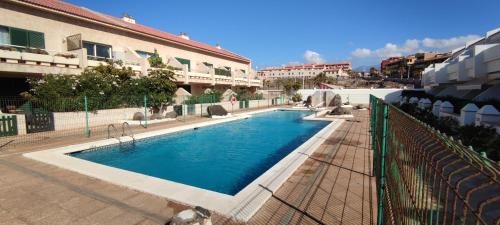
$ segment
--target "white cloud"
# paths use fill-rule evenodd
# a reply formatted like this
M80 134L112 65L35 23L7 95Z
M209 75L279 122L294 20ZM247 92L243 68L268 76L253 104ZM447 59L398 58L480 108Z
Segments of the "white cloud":
M286 64L287 65L301 65L302 63L298 61L293 61Z
M470 41L476 40L480 38L480 36L476 35L468 35L464 36L454 37L447 39L440 39L424 38L422 42L424 47L430 48L443 49L451 50L452 49L463 46L466 43Z
M353 57L362 58L369 57L372 53L370 49L364 48L359 48L355 50L351 53Z
M400 45L395 44L391 43L387 43L384 47L372 50L365 48L358 48L351 52L351 55L355 58L386 58L390 57L407 55L412 54L419 52L438 51L449 51L455 48L465 45L466 42L480 38L476 35L468 35L466 36L454 37L447 39L438 39L426 38L422 40L412 39L406 40L404 44Z
M325 61L321 56L320 54L314 51L308 50L304 53L304 59L305 59L307 63L312 63L317 64L324 63Z

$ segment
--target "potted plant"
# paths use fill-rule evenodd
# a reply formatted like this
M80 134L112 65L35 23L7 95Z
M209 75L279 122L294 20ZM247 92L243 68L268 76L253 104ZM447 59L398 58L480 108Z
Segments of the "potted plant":
M75 54L69 53L58 53L54 55L54 63L58 64L69 65L79 65L79 60Z
M16 63L18 62L16 61L21 59L21 55L20 52L18 52L16 48L9 46L0 46L0 58L2 58L6 59L8 63Z
M24 52L21 53L21 57L23 61L24 60L28 62L34 63L36 64L37 62L46 63L52 63L53 61L53 57L48 54L48 52L42 49L27 48Z

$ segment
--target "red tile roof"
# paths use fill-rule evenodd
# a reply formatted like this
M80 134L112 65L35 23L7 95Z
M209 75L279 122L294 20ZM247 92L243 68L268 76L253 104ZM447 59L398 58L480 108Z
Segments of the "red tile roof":
M283 70L302 69L336 69L341 68L346 66L350 68L352 63L348 62L338 62L340 63L326 64L314 64L294 65L289 65L281 67L270 67L260 70L263 71L268 71Z
M129 23L124 21L119 18L99 13L86 8L70 4L62 1L54 0L19 0L23 2L54 10L61 12L107 24L127 29L133 31L160 38L179 44L207 51L213 54L224 56L233 59L249 63L249 59L226 50L217 48L213 46L203 43L191 40L184 39L176 35L161 31L153 28L138 24Z

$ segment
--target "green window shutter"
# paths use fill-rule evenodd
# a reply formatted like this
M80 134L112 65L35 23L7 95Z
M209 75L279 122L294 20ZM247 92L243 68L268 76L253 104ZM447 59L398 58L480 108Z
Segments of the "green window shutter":
M184 65L188 65L188 71L192 71L190 69L190 60L185 59L181 58L177 58L176 56L177 61Z
M29 47L43 49L45 49L44 33L29 31L28 33Z
M213 64L205 62L204 61L204 65L211 69L214 67Z
M28 34L26 30L19 29L15 28L10 28L10 32L11 44L14 45L19 46L23 46L27 47L28 45Z

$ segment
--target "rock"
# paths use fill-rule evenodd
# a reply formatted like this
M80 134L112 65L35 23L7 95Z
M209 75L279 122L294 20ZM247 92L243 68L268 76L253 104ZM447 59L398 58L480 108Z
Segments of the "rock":
M312 97L310 96L308 96L306 101L304 102L306 107L310 107L312 104Z
M342 99L340 95L338 94L336 94L331 101L329 105L330 106L337 107L341 107L342 105Z
M176 118L177 117L177 113L174 111L170 111L172 112L168 112L165 114L165 118Z
M134 112L133 119L133 120L138 121L144 120L145 117L143 113L141 112L136 112L135 114Z
M207 107L207 111L210 117L211 116L224 116L228 115L228 112L220 105L215 105Z
M196 225L194 224L203 225L210 225L212 224L211 219L211 215L210 211L199 206L196 206L194 210L193 209L189 209L182 211L173 217L170 223L172 225Z
M163 118L163 116L159 113L155 113L150 116L150 120L164 119Z
M330 113L330 115L339 115L348 114L342 106L342 99L340 95L336 94L333 98L329 104L329 106L332 106L333 108L333 109Z
M343 114L352 114L353 106L351 105L344 105L343 107L342 105Z
M178 214L173 217L170 224L173 225L190 225L192 224L199 223L198 218L199 220L198 215L195 211L191 209L187 209L178 213Z

